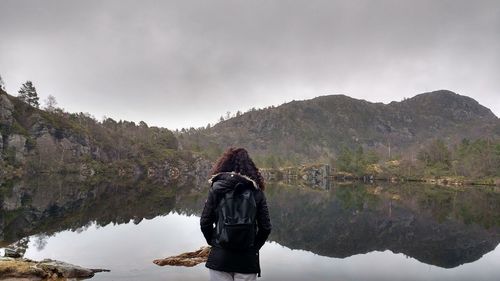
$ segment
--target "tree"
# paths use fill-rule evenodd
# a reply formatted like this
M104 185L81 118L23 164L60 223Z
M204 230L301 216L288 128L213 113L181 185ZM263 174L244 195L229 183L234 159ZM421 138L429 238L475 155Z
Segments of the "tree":
M142 121L140 121L139 124L140 127L144 128L148 128L149 127L146 122Z
M45 105L45 108L44 109L50 112L54 112L56 109L57 103L56 99L53 95L49 95L44 101Z
M353 154L350 149L346 147L342 147L340 151L339 155L337 158L337 169L340 171L347 172L351 172L352 170Z
M440 139L436 139L418 152L417 159L423 163L425 168L425 172L435 176L437 175L439 176L448 174L450 170L452 162L451 153L444 141Z
M423 162L428 166L439 165L439 164L449 168L451 161L451 153L446 145L442 139L436 139L426 147L420 151L418 155L418 159Z
M368 169L372 165L378 163L379 159L378 155L373 151L369 151L365 153L362 147L359 145L353 149L346 147L341 148L336 162L338 171L340 171L353 173L357 175L363 175Z
M5 90L5 84L0 74L0 90Z
M24 83L18 92L19 93L18 97L22 100L30 105L35 107L38 108L39 106L39 98L36 89L31 81L26 81L28 82Z
M498 140L490 139L479 139L472 141L465 138L456 148L453 154L452 166L456 174L474 178L489 177L500 175L500 143Z

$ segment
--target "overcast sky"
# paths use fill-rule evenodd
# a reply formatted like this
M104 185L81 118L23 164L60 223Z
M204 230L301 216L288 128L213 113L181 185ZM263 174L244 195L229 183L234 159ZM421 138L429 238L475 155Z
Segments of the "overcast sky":
M419 93L440 89L448 89L474 98L500 116L500 1L425 1L331 0L275 1L269 0L181 1L42 1L0 0L0 72L9 93L16 95L21 83L32 79L42 100L50 94L56 97L58 105L71 112L89 112L100 120L103 116L134 121L173 129L213 123L227 111L235 112L328 94L342 94L375 102L398 101Z

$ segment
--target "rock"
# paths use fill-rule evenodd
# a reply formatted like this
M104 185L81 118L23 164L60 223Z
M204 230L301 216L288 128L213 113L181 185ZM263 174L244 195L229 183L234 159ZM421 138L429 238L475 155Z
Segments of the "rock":
M4 249L4 256L10 258L22 258L26 252L29 242L29 237L24 237L16 242L9 245Z
M210 252L211 247L207 246L203 246L198 250L192 252L188 252L180 254L176 256L169 257L167 258L154 260L153 263L160 266L168 265L175 266L181 266L192 267L207 261L208 256Z
M2 208L5 211L12 211L18 209L22 207L22 196L26 193L23 189L21 184L17 182L13 184L12 191L9 195L5 195L3 199L3 203Z
M67 137L58 138L45 130L37 134L36 144L40 159L43 159L43 164L41 161L40 168L49 171L56 171L62 169L78 171L85 176L92 176L95 172L92 168L82 163L82 157L90 156L91 150L89 146L82 144L87 142L85 139L80 139L72 137L65 138ZM73 166L67 164L75 164Z
M92 277L99 272L109 272L109 270L103 269L90 269L55 260L48 259L38 262L26 259L0 258L0 280L6 280L3 278L10 278L17 281L22 280L40 280L48 278L88 278Z
M7 148L13 148L15 151L15 160L21 163L24 159L24 154L26 151L25 147L26 141L26 137L18 134L13 134L8 137L7 142Z
M95 273L100 272L110 272L106 269L92 269L86 268L71 264L55 260L46 259L41 261L37 265L37 267L42 269L47 272L54 272L58 274L58 276L68 278L86 278L93 277Z
M9 248L5 248L4 251L4 256L7 257L14 258L18 258L22 257L22 254L17 251L14 249Z
M36 263L32 261L23 259L0 258L0 275L2 280L27 280L32 281L37 280L41 280L49 277L49 274L42 269L35 267Z
M211 169L213 163L210 161L202 157L197 157L195 160L193 165L194 167L193 171L195 176L201 178L205 179L209 177L209 172Z
M11 126L13 121L13 117L12 113L14 109L13 105L6 95L0 95L0 125Z
M320 164L318 165L304 166L299 172L302 176L302 180L306 181L307 185L315 187L319 187L323 189L330 189L330 183L329 179L331 171L330 165L326 164Z

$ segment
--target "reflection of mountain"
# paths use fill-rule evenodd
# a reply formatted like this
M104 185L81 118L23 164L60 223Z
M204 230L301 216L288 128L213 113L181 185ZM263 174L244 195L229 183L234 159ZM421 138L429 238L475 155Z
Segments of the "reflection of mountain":
M273 224L273 231L270 239L290 248L309 250L320 255L335 257L346 257L357 254L386 249L411 256L423 262L443 267L453 267L476 260L486 253L494 249L500 240L500 193L476 189L452 190L419 185L415 187L407 186L390 187L352 186L335 187L328 191L269 185L267 193ZM207 190L200 192L191 185L163 187L146 182L124 183L82 183L77 180L51 178L40 180L29 180L0 186L0 245L13 242L25 236L41 233L49 234L68 229L76 230L95 222L101 226L111 223L138 223L144 218L151 218L174 211L188 215L201 213Z
M493 192L489 193L476 190L454 191L429 186L386 188L376 188L364 186L335 187L331 192L304 190L295 188L271 188L268 193L273 225L272 240L291 248L308 250L320 255L344 258L352 255L377 251L391 250L396 253L403 253L425 263L447 268L455 267L464 263L475 261L488 252L492 251L500 241L499 226L500 194Z
M2 186L3 196L0 194L0 234L0 240L12 242L25 236L43 232L49 234L68 229L75 230L95 222L101 226L111 223L121 224L131 222L138 223L144 218L153 218L159 215L166 215L173 209L176 199L176 194L180 194L181 188L174 186L167 187L146 182L126 183L81 183L74 179L46 178L34 180L24 181Z

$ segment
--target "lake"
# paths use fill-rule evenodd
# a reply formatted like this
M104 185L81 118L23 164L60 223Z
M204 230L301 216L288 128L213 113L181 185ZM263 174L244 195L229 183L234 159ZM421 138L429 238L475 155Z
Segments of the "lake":
M285 183L269 183L266 191L273 227L269 240L261 251L262 280L497 280L500 272L500 189L491 187L444 187L420 184L398 184L376 183L372 184L332 183L322 187L310 187L298 182ZM111 272L98 274L90 280L208 280L208 273L203 264L190 268L153 265L152 260L198 249L206 243L199 229L199 217L206 197L208 185L185 182L177 182L166 185L148 181L124 182L117 180L95 181L69 177L44 177L3 183L1 187L0 247L17 242L25 257L37 260L49 258L93 268L108 268Z

